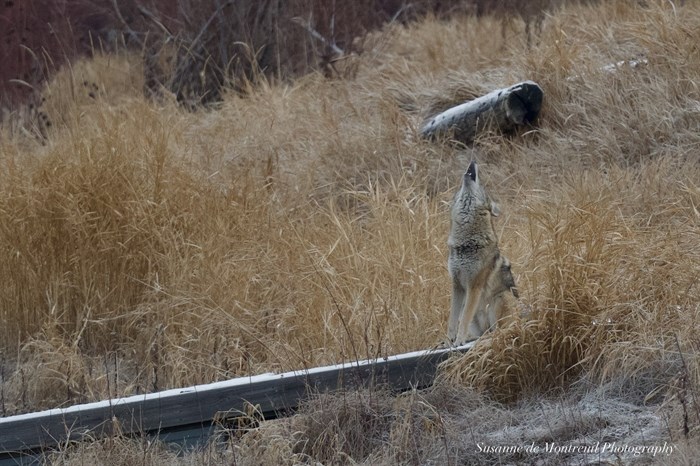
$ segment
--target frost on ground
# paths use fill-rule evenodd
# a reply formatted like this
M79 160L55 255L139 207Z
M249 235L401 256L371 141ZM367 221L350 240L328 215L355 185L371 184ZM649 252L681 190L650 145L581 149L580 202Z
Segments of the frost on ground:
M529 461L535 464L598 464L602 462L617 463L624 460L625 464L651 464L655 458L659 459L673 454L675 447L670 442L662 419L656 411L656 407L643 407L618 399L601 397L595 392L577 399L553 400L529 402L515 410L512 424L483 433L484 440L477 443L477 452L484 451L491 460ZM498 446L511 447L521 447L520 452L499 454ZM492 450L496 454L489 454L488 449Z
M431 389L393 396L382 392L356 392L332 395L320 395L309 403L294 417L265 423L243 435L233 448L240 458L248 458L252 465L257 461L274 461L284 465L310 461L325 464L362 464L366 465L413 464L435 465L458 464L526 464L547 465L630 464L687 464L687 442L670 434L668 418L657 403L645 405L634 402L625 396L606 393L604 389L579 390L560 397L530 398L513 405L497 403L469 389L438 385Z

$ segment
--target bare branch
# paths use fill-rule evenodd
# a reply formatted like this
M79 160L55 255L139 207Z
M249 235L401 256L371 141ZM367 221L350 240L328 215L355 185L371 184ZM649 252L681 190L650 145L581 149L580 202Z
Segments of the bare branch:
M148 19L152 21L170 38L174 37L171 31L151 12L141 5L140 4L136 7L142 15ZM117 1L113 0L115 2Z
M203 26L198 34L191 43L189 47L193 49L201 39L204 34L208 29L212 22L218 15L223 9L233 4L233 0L230 0L225 3L217 8L212 14Z
M112 0L113 7L116 14L121 23L123 24L127 32L139 45L143 46L143 41L139 38L137 33L133 30L123 17L118 6L117 0Z
M331 48L333 52L339 55L345 55L345 52L334 43L328 40L311 26L309 22L299 17L295 17L290 20L307 30L308 33L314 38L318 40L325 45Z
M226 44L226 38L224 34L225 29L226 25L223 18L219 16L220 27L221 29L219 34L219 50L220 58L222 66L226 67L228 65L229 61ZM221 0L216 0L217 11L223 9L223 6L221 4Z

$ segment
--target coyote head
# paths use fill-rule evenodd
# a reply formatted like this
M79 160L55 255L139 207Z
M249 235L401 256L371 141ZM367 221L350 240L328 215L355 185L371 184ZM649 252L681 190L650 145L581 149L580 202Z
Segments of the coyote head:
M491 220L491 217L496 217L500 213L497 205L492 201L479 181L479 172L477 163L472 161L463 176L461 186L454 199L452 209L452 220L454 225L465 226L472 224L476 226L486 220Z

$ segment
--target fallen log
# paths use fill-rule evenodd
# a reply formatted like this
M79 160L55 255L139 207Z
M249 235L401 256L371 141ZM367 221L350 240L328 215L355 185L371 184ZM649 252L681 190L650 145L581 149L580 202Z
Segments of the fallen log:
M467 143L472 142L479 133L486 130L498 129L504 132L510 132L516 127L530 123L535 120L538 115L542 105L543 93L539 85L531 81L525 81L506 88L496 90L476 99L449 109L431 118L423 127L420 132L421 136L427 139L448 138L460 142Z

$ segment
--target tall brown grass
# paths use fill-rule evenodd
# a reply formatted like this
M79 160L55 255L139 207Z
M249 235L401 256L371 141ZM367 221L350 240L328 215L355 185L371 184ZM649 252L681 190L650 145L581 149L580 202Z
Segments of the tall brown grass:
M246 98L228 94L220 110L188 114L172 103L153 104L140 98L139 90L112 92L115 58L104 58L99 73L94 62L76 63L46 87L47 108L55 109L45 146L31 140L21 120L3 126L0 142L0 318L7 413L71 402L210 381L245 374L302 367L431 347L444 338L450 288L445 267L449 199L462 170L472 157L481 163L486 187L503 205L497 228L521 291L521 308L531 310L531 317L481 340L475 349L443 367L442 381L480 388L501 401L564 389L583 380L639 391L642 401L665 400L675 413L669 426L682 432L682 409L688 411L693 436L700 424L692 399L699 381L695 327L700 309L700 213L699 119L700 11L697 6L617 1L597 6L570 7L547 18L542 33L528 49L521 22L510 37L497 34L501 23L495 18L428 19L410 27L394 25L368 37L355 79L330 81L313 74L286 85L266 83ZM428 111L521 79L534 79L544 88L545 105L537 127L513 137L485 134L473 148L428 144L417 139L416 129ZM601 66L632 58L646 58L647 65L604 72ZM102 91L95 99L82 96L86 72Z

